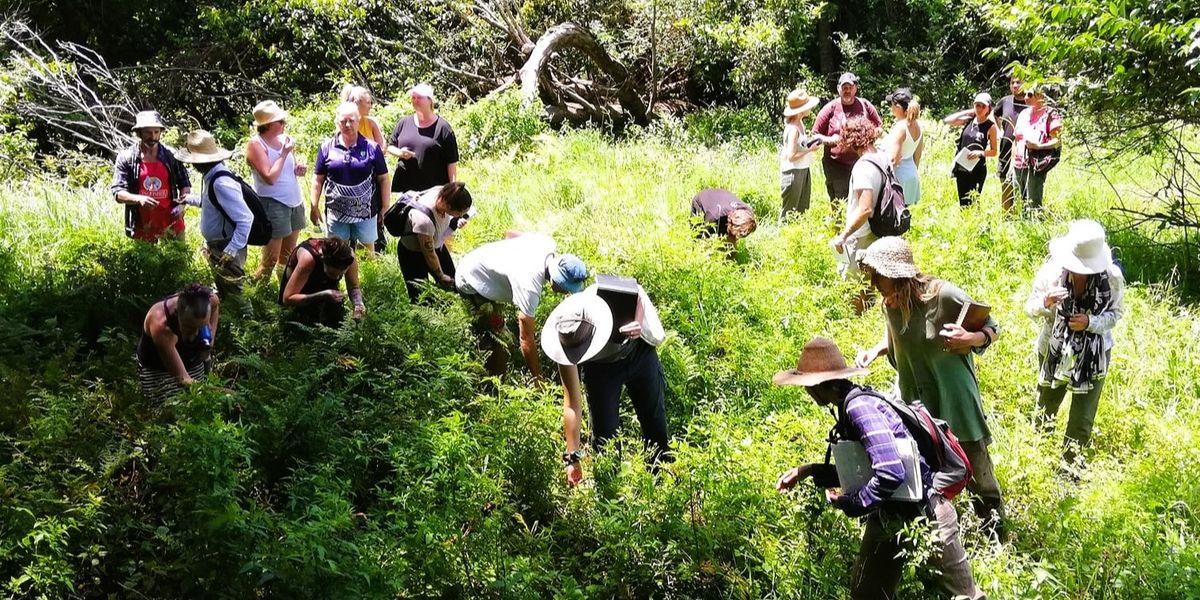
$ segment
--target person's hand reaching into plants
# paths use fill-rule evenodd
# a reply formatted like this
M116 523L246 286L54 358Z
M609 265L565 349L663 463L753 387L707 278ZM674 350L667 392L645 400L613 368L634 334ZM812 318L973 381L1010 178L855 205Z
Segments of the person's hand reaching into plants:
M582 480L583 472L581 464L575 462L574 464L566 465L565 469L568 486L572 488L577 487Z
M328 300L339 303L343 302L345 298L345 294L339 290L332 289L321 292Z
M878 347L874 347L859 352L856 357L855 365L859 368L866 368L884 352L884 350Z
M781 492L789 490L796 486L798 483L811 476L812 472L812 464L804 464L789 470L782 474L777 481L776 485L776 489Z

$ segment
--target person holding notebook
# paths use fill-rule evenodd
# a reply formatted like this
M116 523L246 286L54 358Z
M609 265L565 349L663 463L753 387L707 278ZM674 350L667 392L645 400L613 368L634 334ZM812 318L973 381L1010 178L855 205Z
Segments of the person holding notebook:
M967 489L973 493L972 504L987 528L998 539L1004 539L1004 504L988 448L991 436L982 404L973 355L983 353L999 336L999 325L989 316L980 331L970 331L955 323L964 305L973 301L955 285L920 272L915 265L911 246L901 237L882 237L869 247L860 258L862 268L879 294L885 319L884 333L879 344L858 354L857 365L863 368L885 353L897 372L900 396L906 402L921 401L934 417L945 420L956 434L974 469L974 476Z
M828 502L849 516L865 518L865 527L858 557L852 569L850 597L854 599L893 598L904 570L905 554L897 536L898 531L917 517L924 516L934 525L941 552L936 553L935 567L940 574L941 584L951 597L975 599L986 597L976 586L959 534L957 514L951 502L937 493L929 493L920 500L898 500L897 494L910 475L902 459L905 444L913 445L913 439L901 419L878 392L852 382L851 378L868 374L867 368L848 366L841 352L833 341L818 336L804 346L796 368L777 373L774 378L775 385L803 387L819 407L834 407L840 417L834 433L838 438L861 443L869 457L871 477L860 489L851 493L837 493L830 488L846 488L839 482L835 465L820 463L802 465L789 470L778 478L776 488L781 492L789 490L810 476L816 485L825 489ZM922 490L931 490L934 471L918 453L917 460Z
M557 364L564 389L563 423L566 445L563 461L568 484L575 487L582 479L580 428L584 390L586 394L593 450L601 451L608 440L616 436L620 424L619 407L622 388L628 391L652 465L669 458L669 438L665 407L665 376L656 348L665 340L666 334L655 307L643 288L632 279L603 281L598 277L598 282L564 300L552 312L541 335L541 346L546 355Z

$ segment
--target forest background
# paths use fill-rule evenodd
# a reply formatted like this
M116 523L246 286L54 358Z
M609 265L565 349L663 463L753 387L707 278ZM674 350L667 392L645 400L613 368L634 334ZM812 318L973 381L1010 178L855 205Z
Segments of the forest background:
M430 2L279 0L173 2L1 1L6 69L0 75L0 298L0 587L9 597L838 597L857 544L858 525L822 507L816 491L780 496L771 486L778 473L799 461L820 459L829 419L801 394L769 387L770 373L788 366L811 335L832 335L848 353L877 339L879 315L855 318L844 299L853 291L833 279L821 177L814 180L814 211L779 225L775 154L782 97L798 84L827 99L839 72L852 69L872 102L902 84L923 97L930 147L912 239L922 266L996 305L1007 338L980 361L981 384L997 438L994 454L1014 515L1014 542L993 546L964 515L966 541L981 585L996 598L1200 598L1200 487L1188 474L1200 458L1197 428L1196 126L1200 120L1200 21L1191 2L1108 2L772 1ZM386 130L408 111L403 92L418 81L432 81L464 148L462 175L480 198L481 215L455 244L457 254L515 228L549 232L600 271L636 275L658 304L671 335L662 352L669 387L668 412L680 460L656 477L629 451L588 459L589 485L569 492L562 482L557 390L529 385L518 372L501 381L484 379L460 304L436 291L433 309L408 305L395 263L386 256L365 264L370 315L364 323L298 343L272 319L227 324L215 378L167 406L148 406L138 395L130 355L146 305L187 281L207 278L193 232L186 242L145 247L120 236L120 209L105 192L113 150L128 142L133 111L153 107L172 125L168 142L192 127L209 128L230 148L249 137L248 108L269 97L292 111L291 131L309 157L331 129L333 97L346 82L371 87ZM1031 428L1033 326L1018 309L1049 240L1080 216L1104 221L1132 284L1089 469L1077 484L1056 475L1058 439ZM954 134L935 122L983 88L999 98L1011 69L1030 80L1050 82L1068 123L1066 164L1051 175L1046 221L1017 220L998 211L994 178L977 206L960 212L944 173ZM708 185L730 188L756 206L764 224L732 263L693 239L685 218L691 193ZM915 561L904 582L906 597L922 596L930 574ZM274 289L250 289L260 315L274 315ZM534 71L532 95L520 76L541 47L550 50ZM887 386L891 372L877 367L869 381Z

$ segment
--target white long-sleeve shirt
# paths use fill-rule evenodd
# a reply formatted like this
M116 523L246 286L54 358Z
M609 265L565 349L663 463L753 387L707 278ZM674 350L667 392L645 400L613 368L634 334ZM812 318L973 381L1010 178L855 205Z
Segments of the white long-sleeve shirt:
M639 322L642 328L640 339L653 347L659 346L666 339L666 333L657 311L644 289L639 284L638 295L638 303L642 313ZM619 343L610 342L603 347L599 353L587 362L603 362L612 360L623 352L628 352L624 349L632 341L624 339ZM579 293L597 295L598 284L593 284ZM614 329L623 326L624 324L614 323Z
M1042 326L1035 343L1035 348L1039 354L1047 354L1056 308L1048 310L1045 306L1045 298L1052 289L1060 286L1064 268L1051 258L1047 263L1042 266L1035 277L1032 289L1025 304L1025 313L1036 322L1040 322ZM1089 324L1086 331L1102 335L1104 351L1110 350L1113 344L1112 330L1124 313L1123 301L1125 282L1121 270L1114 263L1108 269L1111 295L1111 299L1108 309L1099 314L1089 314Z
M226 254L235 255L246 247L254 215L247 206L243 197L241 185L236 179L226 176L216 179L218 173L232 173L223 163L219 163L203 176L203 190L200 199L201 210L200 231L205 240L211 242L229 240L224 250ZM226 219L210 200L210 189L215 189L218 201L230 219Z

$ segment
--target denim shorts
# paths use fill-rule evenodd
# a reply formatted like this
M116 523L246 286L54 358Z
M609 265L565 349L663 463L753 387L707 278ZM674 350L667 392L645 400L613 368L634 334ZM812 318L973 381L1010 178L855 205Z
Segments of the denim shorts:
M376 218L371 218L357 223L344 223L330 220L329 225L329 233L334 236L362 245L373 244L377 238L377 225L378 223Z
M271 226L273 239L283 239L293 232L303 230L307 224L307 220L303 203L295 207L290 207L270 197L262 197L262 203Z

